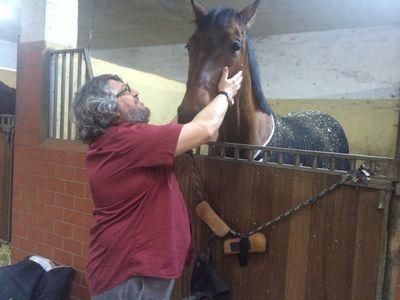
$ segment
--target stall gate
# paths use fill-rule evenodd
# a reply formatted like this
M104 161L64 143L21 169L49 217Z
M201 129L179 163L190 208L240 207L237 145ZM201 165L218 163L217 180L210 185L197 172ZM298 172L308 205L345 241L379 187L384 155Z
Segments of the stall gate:
M372 175L366 186L352 182L339 187L313 204L299 211L295 214L262 231L267 236L268 252L260 254L250 254L248 266L240 267L236 256L228 256L223 253L223 239L217 238L211 243L212 263L220 276L230 289L231 299L270 300L286 299L293 300L321 300L336 299L340 300L395 299L384 295L385 267L387 259L388 229L388 213L393 191L393 182L397 181L398 161L386 158L333 154L272 148L267 151L288 152L297 157L295 165L285 165L281 159L279 163L267 162L254 162L237 158L213 157L194 155L194 162L201 175L209 203L231 228L239 232L249 231L306 200L340 179L341 172L334 170L334 162L339 158L348 158L353 168L357 168L362 163L368 166ZM199 199L194 186L193 172L189 166L189 156L183 156L177 161L175 169L190 212L194 247L197 252L204 249L209 232L205 224L195 216L195 208ZM324 157L333 161L330 170L319 169L317 165L306 168L299 163L301 155L313 155L319 158ZM181 299L189 294L189 286L191 269L187 268L176 286L173 299Z
M0 114L0 241L7 243L11 240L11 209L12 187L12 173L13 151L14 123L14 115Z

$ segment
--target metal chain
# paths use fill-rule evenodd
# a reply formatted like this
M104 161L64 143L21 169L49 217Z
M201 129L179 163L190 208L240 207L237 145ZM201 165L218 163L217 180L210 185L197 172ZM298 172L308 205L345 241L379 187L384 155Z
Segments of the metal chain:
M199 172L197 168L194 163L194 161L193 154L191 153L189 154L188 154L190 166L191 166L192 174L192 175L194 179L195 190L198 195L200 199L199 202L203 201L204 200L203 195L201 191L200 178Z
M352 179L354 177L351 175L347 175L347 176L331 185L331 186L323 190L316 195L309 197L306 201L287 211L267 222L259 226L253 230L248 233L250 235L260 231L268 227L273 225L281 220L290 216L294 214L300 210L310 205L315 204L318 200L320 198L333 191L341 185Z
M305 201L293 208L272 219L245 234L251 235L264 229L275 224L281 220L293 215L300 210L310 205L315 204L318 200L334 190L340 186L351 180L356 183L362 183L366 184L370 178L370 174L366 169L365 165L361 165L357 171L349 173L339 180L327 188L321 191L316 195L311 196ZM189 160L191 167L195 183L195 188L198 195L200 199L200 201L204 200L201 190L200 180L200 176L198 170L195 165L193 156L189 153ZM234 237L243 235L233 230L232 230L230 232Z

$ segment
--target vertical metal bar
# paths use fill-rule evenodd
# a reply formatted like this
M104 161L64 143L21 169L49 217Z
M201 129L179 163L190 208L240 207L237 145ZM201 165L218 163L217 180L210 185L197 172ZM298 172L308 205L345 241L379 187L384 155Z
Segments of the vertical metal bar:
M266 150L264 151L263 162L266 163L270 160L269 159L270 151Z
M74 52L71 52L70 55L69 77L69 90L68 109L67 115L68 123L68 140L71 140L72 136L72 121L70 113L72 107L73 95L74 90L73 92L74 74Z
M283 157L284 153L280 152L279 153L279 158L278 162L279 164L283 164Z
M56 138L57 126L57 117L58 97L58 84L59 64L58 59L59 61L59 56L57 52L54 53L55 58L54 75L54 82L53 101L53 108L52 112L53 112L52 118L48 120L53 123L52 138Z
M317 169L318 167L318 156L314 155L316 156L313 156L313 160L312 167L313 169Z
M350 169L351 171L356 169L356 159L351 159L350 164Z
M88 50L89 49L84 49L84 56L86 67L86 79L92 79L94 77L91 63L90 54Z
M220 149L220 157L225 157L226 154L225 147L223 144Z
M336 168L336 161L335 157L332 157L331 160L330 170L335 170Z
M248 155L247 159L248 161L252 161L253 159L254 154L254 150L252 149L248 149L247 154Z
M54 105L54 76L55 64L54 66L55 57L54 53L50 52L49 53L49 112L48 121L49 119L48 126L48 133L50 138L53 138L54 122L53 123Z
M62 55L62 60L61 87L60 115L60 139L64 139L64 124L65 104L65 100L66 76L66 55L65 51Z
M82 51L80 51L78 55L77 72L77 88L79 89L80 85L81 87L82 81Z
M300 166L300 154L295 154L295 166Z
M239 149L235 147L234 150L234 157L236 160L239 159Z

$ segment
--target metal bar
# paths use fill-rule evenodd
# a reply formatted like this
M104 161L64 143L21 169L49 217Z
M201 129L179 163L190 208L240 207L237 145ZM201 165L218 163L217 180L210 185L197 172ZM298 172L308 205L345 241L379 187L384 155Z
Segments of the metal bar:
M53 138L54 122L53 123L54 105L54 72L55 68L54 63L55 58L54 54L53 54L49 52L48 54L49 60L49 79L48 77L49 83L49 98L48 125L48 133L50 138Z
M78 54L77 73L77 88L79 89L80 85L81 87L82 81L82 52L81 50Z
M279 157L278 162L281 166L283 163L283 157L284 153L280 152L282 153L279 153Z
M65 105L65 101L66 75L66 53L62 53L62 61L61 80L61 89L60 108L60 139L64 139L64 123Z
M53 96L54 94L53 101L53 113L52 118L49 119L53 124L52 138L56 138L57 128L57 117L58 97L58 80L59 68L59 64L58 59L59 61L59 55L55 53L55 58L54 77L54 91Z
M70 112L72 107L73 96L74 70L74 63L75 65L74 58L74 53L73 51L70 55L69 77L69 91L68 96L69 94L68 105L67 119L68 121L68 140L71 140L72 136L72 121L70 116Z
M317 169L318 167L318 156L314 156L313 159L312 167L313 169Z
M330 168L331 170L335 170L336 168L336 161L335 157L331 157L330 162Z
M61 50L49 50L49 53L52 54L62 54L66 53L64 54L74 53L78 51L82 51L84 49L63 49Z
M235 159L239 159L239 150L240 149L236 148L234 150L234 157Z
M89 49L84 49L84 56L86 67L87 72L86 73L86 78L88 79L92 79L94 77L91 63L90 54L88 50Z
M296 166L300 166L300 154L295 154L295 161L294 165Z
M325 157L335 157L336 159L340 158L349 159L355 159L359 160L362 159L378 161L395 161L396 159L388 157L375 156L361 155L349 154L332 152L328 152L308 150L304 150L285 148L276 147L272 147L266 146L267 147L262 147L263 151L269 150L278 152L282 152L292 154L298 153L302 155L311 156L315 155ZM261 147L257 145L252 145L232 143L223 143L228 147L234 148L245 149L258 149ZM218 145L222 143L214 142L210 142L207 144L214 145Z
M275 162L262 162L263 166L268 166L275 167L281 169L300 171L322 174L342 176L343 175L347 175L347 171L338 170L320 169L322 168L312 169L311 167L303 166L296 167L292 165L284 164L280 165ZM389 191L393 191L393 185L391 180L379 178L380 179L376 179L371 175L371 179L366 186L359 186L359 188L375 189ZM222 158L218 156L208 156L207 159L215 160L220 161L232 162L235 158ZM240 164L249 164L253 165L260 166L260 162L256 161L250 161L239 159L234 161ZM356 183L352 182L347 182L345 185L356 186ZM206 158L203 154L198 156L194 156L197 158Z
M226 155L225 147L223 146L221 146L220 151L220 155L221 157L225 157Z

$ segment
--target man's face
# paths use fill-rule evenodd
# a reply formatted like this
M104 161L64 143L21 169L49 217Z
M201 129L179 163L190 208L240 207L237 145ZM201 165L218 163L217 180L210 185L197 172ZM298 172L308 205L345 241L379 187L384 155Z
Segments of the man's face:
M139 101L139 93L135 89L131 89L121 82L113 80L109 80L109 85L118 93L117 100L117 107L119 114L119 118L120 122L128 122L149 123L150 111L143 103Z

